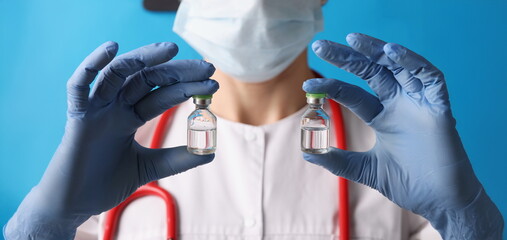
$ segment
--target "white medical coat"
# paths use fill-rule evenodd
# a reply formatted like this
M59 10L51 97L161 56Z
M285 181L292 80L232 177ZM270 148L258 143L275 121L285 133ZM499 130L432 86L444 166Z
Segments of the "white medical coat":
M261 126L252 126L218 118L216 158L211 163L159 181L160 185L175 197L179 217L178 228L179 240L224 240L233 239L256 240L264 239L273 240L326 240L337 239L339 232L337 228L338 194L337 177L321 167L304 161L300 149L300 118L305 110L301 110L275 123ZM351 239L376 240L412 240L419 239L430 240L441 239L439 235L425 219L401 208L391 202L376 191L359 184L349 183L351 226ZM117 239L165 239L166 227L164 205L161 199L154 197L145 197L135 201L124 210L119 225ZM347 138L348 150L365 151L373 146L375 139L374 132L347 109L342 108ZM195 107L190 100L180 105L166 136L163 147L186 145L187 117ZM79 228L76 240L100 239L103 232L104 214L91 218ZM149 146L158 118L139 129L135 139L144 146Z

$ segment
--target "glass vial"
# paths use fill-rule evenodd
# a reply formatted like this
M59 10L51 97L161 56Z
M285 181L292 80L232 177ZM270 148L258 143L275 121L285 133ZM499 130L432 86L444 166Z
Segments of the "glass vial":
M329 128L330 124L329 119L329 115L324 111L323 106L326 94L316 93L307 93L306 96L307 98L308 108L303 115L301 122L301 150L304 152L316 154L323 154L329 152Z
M187 150L191 153L199 155L205 155L214 153L216 149L216 131L217 121L216 116L207 108L211 103L212 95L193 95L193 102L196 106L195 110L189 115L187 122Z

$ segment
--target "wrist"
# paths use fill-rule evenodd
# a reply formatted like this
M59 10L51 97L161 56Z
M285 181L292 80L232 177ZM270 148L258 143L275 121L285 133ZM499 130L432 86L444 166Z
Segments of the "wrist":
M480 192L472 202L467 206L461 209L454 209L450 210L444 209L440 211L431 213L427 218L435 229L440 233L443 239L448 240L460 239L461 240L501 240L503 232L504 222L503 218L499 210L485 192L483 188L481 188Z
M45 201L41 198L34 197L35 193L35 187L25 198L15 213L3 228L3 233L6 240L16 239L17 240L39 239L43 240L48 239L74 239L77 227L78 227L90 217L88 216L82 216L70 217L59 214L47 203L51 201Z
M6 240L20 240L39 239L43 240L50 239L74 239L77 227L64 221L52 221L40 216L18 212L17 211L4 227L3 233Z

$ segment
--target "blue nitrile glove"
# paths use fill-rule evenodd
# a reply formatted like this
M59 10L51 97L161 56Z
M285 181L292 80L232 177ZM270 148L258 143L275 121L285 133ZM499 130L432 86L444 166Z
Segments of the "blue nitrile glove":
M502 239L503 219L498 209L489 198L475 175L455 127L456 122L452 115L443 74L427 60L400 45L389 43L360 34L350 34L347 38L350 47L327 41L318 41L313 44L313 50L321 58L365 80L377 95L375 96L356 86L332 79L312 79L305 82L303 88L306 92L327 93L329 97L347 107L373 128L376 133L376 145L368 152L352 152L333 148L329 153L321 155L311 154L304 154L304 158L310 162L323 166L335 174L376 189L389 199L400 206L428 219L440 233L444 239Z
M186 100L194 94L203 95L214 93L218 88L218 82L209 79L215 70L212 65L200 60L179 60L169 61L177 52L177 46L172 43L159 43L146 46L116 57L118 46L115 42L107 42L90 54L77 69L67 83L68 99L68 118L63 139L39 184L30 191L4 229L5 239L73 239L77 227L91 216L108 210L119 204L139 187L149 182L182 172L186 170L211 161L215 155L199 156L188 153L185 146L168 149L148 149L139 145L133 138L138 127L173 106ZM104 68L91 93L89 87L99 71Z

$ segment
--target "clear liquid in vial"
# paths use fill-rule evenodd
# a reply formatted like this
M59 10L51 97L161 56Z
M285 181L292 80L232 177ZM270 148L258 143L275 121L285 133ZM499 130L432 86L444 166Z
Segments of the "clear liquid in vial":
M329 152L329 128L304 127L301 130L301 148L303 152L311 153L316 154L323 154Z
M194 154L201 155L205 155L214 153L216 149L216 128L214 129L199 130L189 129L188 132L188 142L187 147L188 151Z

